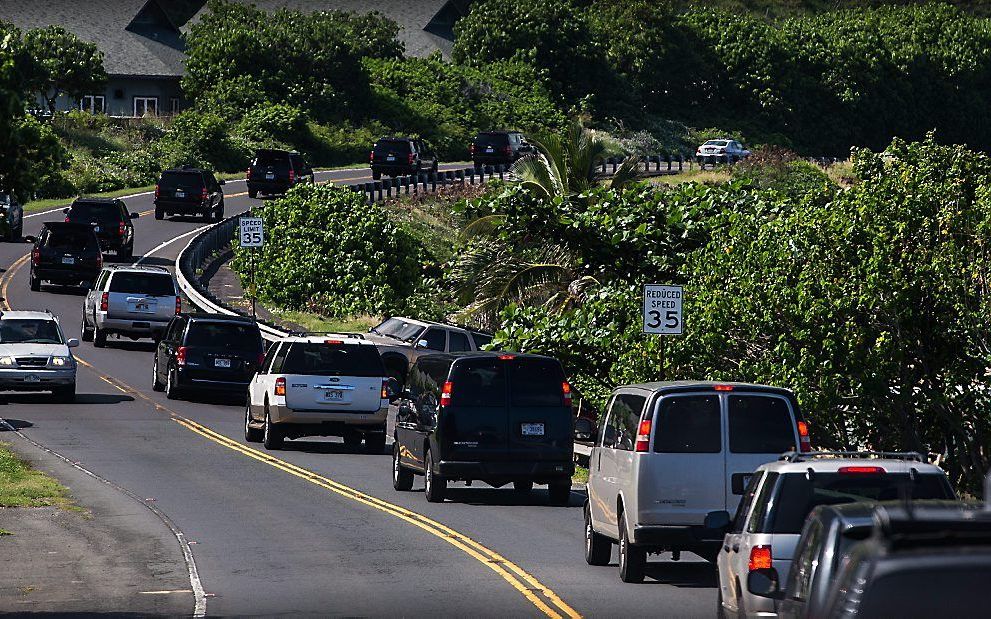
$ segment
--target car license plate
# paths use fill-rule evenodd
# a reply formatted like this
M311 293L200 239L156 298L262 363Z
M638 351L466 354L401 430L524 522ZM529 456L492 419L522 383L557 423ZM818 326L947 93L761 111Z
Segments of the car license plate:
M388 161L395 161L395 156L391 155L388 155L386 159Z
M29 383L36 383L40 382L40 377L34 374L30 374L26 376L25 375L24 382Z
M176 191L175 196L177 198L184 198L185 196L185 192L183 191Z
M488 153L492 153L494 152L494 148L490 146L488 147L486 147L485 152Z
M100 227L98 226L94 226L94 231L98 233L100 232Z
M215 367L222 368L231 368L231 360L224 358L215 358L214 363Z
M266 180L274 180L275 178L275 174L273 173L266 173Z
M63 257L62 260L62 264L71 265L75 264L75 259L72 257Z
M344 398L344 392L341 390L324 390L324 401L342 401Z
M522 423L522 436L543 436L545 432L545 423Z

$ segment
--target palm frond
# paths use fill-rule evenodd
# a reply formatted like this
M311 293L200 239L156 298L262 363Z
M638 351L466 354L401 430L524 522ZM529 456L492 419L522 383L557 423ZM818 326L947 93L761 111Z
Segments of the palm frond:
M620 189L625 185L632 181L637 179L640 175L638 167L641 161L640 156L632 155L625 159L617 171L612 177L609 182L609 187L613 189Z
M462 231L462 236L469 237L488 236L506 221L506 216L502 214L492 214L476 218L467 224Z
M520 184L548 198L561 194L564 190L562 183L546 156L539 154L524 157L516 161L511 168L511 173L519 179Z

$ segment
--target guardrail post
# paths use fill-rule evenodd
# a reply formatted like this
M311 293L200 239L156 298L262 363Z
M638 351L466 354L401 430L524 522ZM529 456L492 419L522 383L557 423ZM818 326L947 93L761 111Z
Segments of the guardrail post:
M609 160L612 166L612 174L614 174L615 175L617 171L618 165L617 159L614 157L610 157Z
M430 183L430 191L436 193L437 187L437 174L431 171L428 176Z
M505 165L499 164L497 167L497 172L500 180L504 180Z
M471 185L475 185L475 171L472 167L472 169L465 170L466 175L467 174L469 181Z
M683 171L684 155L681 153L678 154L678 158L679 168L678 166L679 172Z
M372 182L368 182L364 184L364 191L367 197L368 204L374 204L374 186Z
M384 182L382 181L377 181L374 183L374 187L377 192L377 200L381 202L384 198L383 192Z
M454 176L454 180L461 184L464 184L464 176L465 170L457 170L452 173Z

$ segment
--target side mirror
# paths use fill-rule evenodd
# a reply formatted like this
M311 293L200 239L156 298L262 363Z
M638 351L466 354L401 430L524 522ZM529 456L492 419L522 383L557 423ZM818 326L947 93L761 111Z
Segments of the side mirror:
M131 220L139 218L139 213L135 212L131 212L129 217L130 217Z
M62 211L64 214L68 214L70 210L70 208L66 207L68 208L63 208Z
M79 340L76 338L69 338L66 343L67 347L70 348L74 348L79 346L80 344Z
M595 427L589 419L585 418L578 418L575 423L574 438L577 441L591 441L595 432Z
M724 510L712 511L707 514L704 521L704 528L712 530L720 530L724 531L728 529L731 522L731 518L729 512Z
M385 389L389 403L394 403L402 396L402 390L398 381L391 376L386 383Z
M24 241L28 243L36 243L38 239L34 236L29 235L23 237L23 241Z
M749 593L761 597L775 599L783 599L783 593L780 589L778 572L773 568L757 569L749 573L747 580L747 589Z
M225 185L226 183L227 182L223 179L219 179L221 180L218 180L218 184L221 185Z
M421 339L416 343L415 347L418 348L427 348L428 346L428 341L424 339Z

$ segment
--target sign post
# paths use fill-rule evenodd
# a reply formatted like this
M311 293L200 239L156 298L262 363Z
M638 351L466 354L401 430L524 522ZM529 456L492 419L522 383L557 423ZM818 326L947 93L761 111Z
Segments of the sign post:
M239 220L239 235L240 247L249 249L250 257L251 285L251 289L250 293L252 306L252 317L256 318L256 310L255 261L255 253L252 248L260 248L264 246L264 227L262 218L254 217L241 217Z
M683 286L647 284L644 287L643 321L643 332L647 334L668 335L681 335L683 331ZM662 336L660 344L660 361L661 379L665 380L665 343Z

